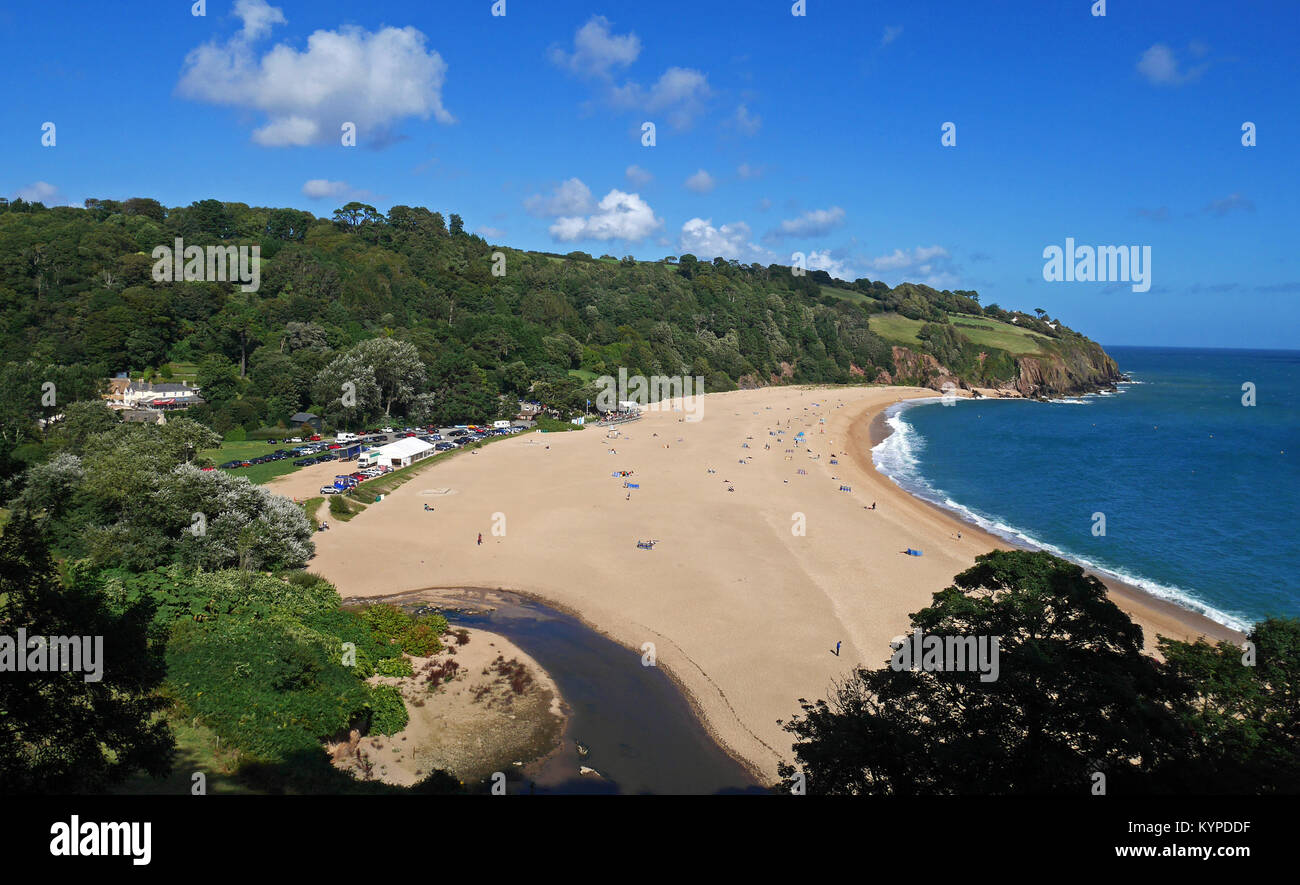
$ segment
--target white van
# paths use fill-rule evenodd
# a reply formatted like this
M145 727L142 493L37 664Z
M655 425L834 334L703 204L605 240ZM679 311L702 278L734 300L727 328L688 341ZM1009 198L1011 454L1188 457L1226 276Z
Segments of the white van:
M510 421L506 420L498 420L492 422L492 427L496 429L506 429L511 426Z
M338 432L335 438L337 443L347 443L356 441L358 439L357 435L349 432Z

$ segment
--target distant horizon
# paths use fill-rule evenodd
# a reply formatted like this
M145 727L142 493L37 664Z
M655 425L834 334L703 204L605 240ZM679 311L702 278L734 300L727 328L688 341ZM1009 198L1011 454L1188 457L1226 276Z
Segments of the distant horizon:
M1259 352L1294 353L1300 353L1300 348L1294 348L1223 345L1164 345L1142 344L1124 344L1106 343L1098 341L1097 343L1104 349L1108 350L1112 348L1133 348L1179 350L1217 350Z

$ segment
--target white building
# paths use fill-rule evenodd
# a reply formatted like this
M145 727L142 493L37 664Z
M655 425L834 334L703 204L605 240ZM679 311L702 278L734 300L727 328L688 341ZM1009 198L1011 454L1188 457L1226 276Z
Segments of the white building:
M150 383L143 380L133 381L129 379L111 379L110 384L110 391L107 398L110 408L165 410L183 409L204 402L197 386L192 386L187 382L168 382Z
M409 466L413 463L434 454L435 450L432 444L413 437L408 437L362 453L359 457L358 464L363 467L380 465L396 468Z

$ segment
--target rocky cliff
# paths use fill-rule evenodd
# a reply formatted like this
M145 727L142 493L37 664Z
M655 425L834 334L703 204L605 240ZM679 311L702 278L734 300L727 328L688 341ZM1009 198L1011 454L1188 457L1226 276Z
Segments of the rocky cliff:
M931 355L919 353L906 347L894 346L892 351L895 368L893 373L881 372L875 382L924 386L940 391L949 383L960 389L977 387L992 388L1010 395L1031 398L1048 398L1076 395L1114 389L1116 383L1124 378L1112 358L1096 343L1084 338L1071 338L1051 342L1043 354L1012 356L1014 369L1010 378L982 377L977 373L960 373L950 370Z

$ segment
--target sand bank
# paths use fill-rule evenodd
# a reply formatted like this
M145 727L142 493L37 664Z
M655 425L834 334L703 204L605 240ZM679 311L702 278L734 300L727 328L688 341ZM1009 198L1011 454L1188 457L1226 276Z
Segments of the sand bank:
M371 683L396 686L401 693L410 718L406 728L392 736L361 736L354 732L348 741L326 745L335 765L361 778L409 787L439 768L450 773L474 790L498 770L513 778L516 771L557 749L564 722L563 700L549 675L529 656L500 634L462 627L446 634L444 651L431 656L411 658L415 675L404 678L372 676ZM430 686L429 673L453 671Z

